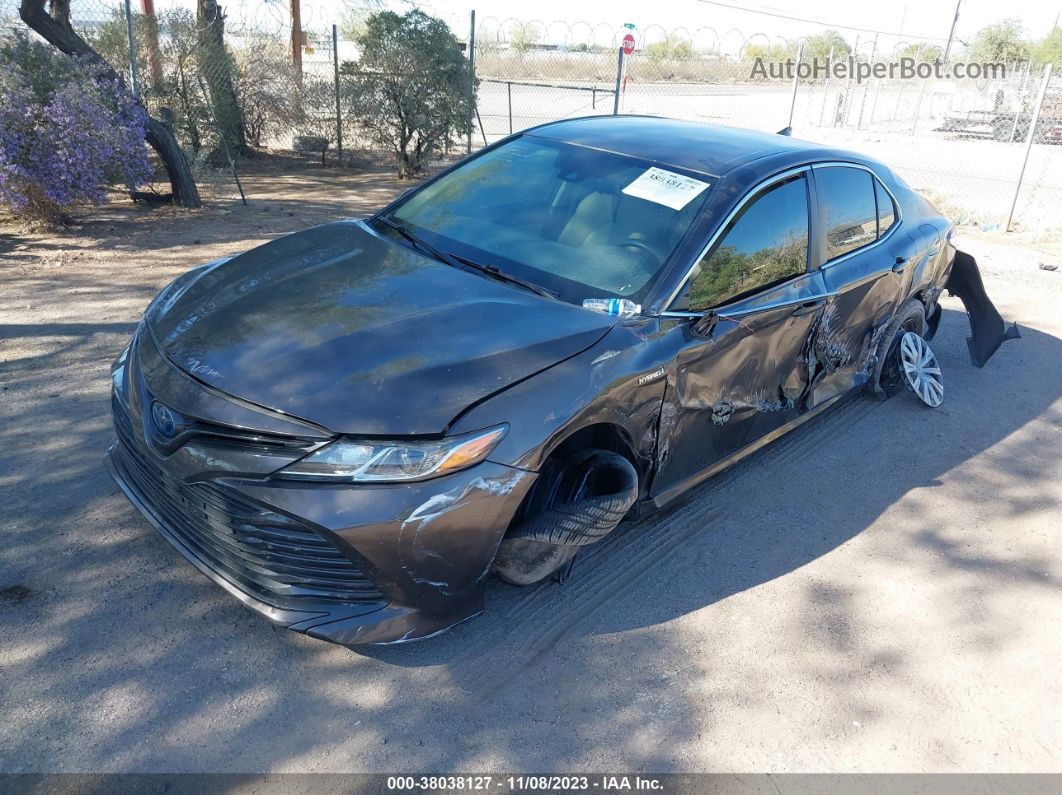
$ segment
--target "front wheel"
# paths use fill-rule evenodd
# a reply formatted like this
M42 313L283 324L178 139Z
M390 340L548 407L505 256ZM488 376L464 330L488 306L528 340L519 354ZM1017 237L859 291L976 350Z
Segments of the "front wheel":
M511 529L500 545L493 568L501 579L515 585L529 585L544 580L570 562L580 547L598 541L614 530L636 501L638 494L638 474L631 462L622 455L608 450L588 449L575 454L554 466L544 468L545 479L528 495L529 503L520 522Z

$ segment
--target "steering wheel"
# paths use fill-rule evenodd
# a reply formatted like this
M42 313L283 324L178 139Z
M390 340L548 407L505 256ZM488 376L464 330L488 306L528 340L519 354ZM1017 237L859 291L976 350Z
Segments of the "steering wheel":
M629 237L618 244L618 247L629 249L633 249L659 263L663 260L663 256L655 248L645 241L638 238Z

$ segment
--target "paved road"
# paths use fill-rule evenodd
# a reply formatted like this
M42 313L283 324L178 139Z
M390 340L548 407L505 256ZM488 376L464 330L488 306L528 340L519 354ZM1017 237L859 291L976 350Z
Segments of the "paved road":
M965 360L964 318L951 298L935 348L945 373L947 401L933 412L905 396L883 404L855 399L716 479L674 510L623 530L580 557L571 582L523 590L492 583L487 614L435 640L402 647L350 651L272 628L192 570L132 509L105 475L99 459L109 441L107 363L130 333L138 312L183 255L159 246L171 270L146 277L67 261L26 270L4 265L0 328L0 530L0 771L379 771L392 770L1059 771L1062 629L1060 429L1062 425L1062 275L1037 270L1028 250L971 241L1002 310L1023 324L1023 340L1007 344L983 371ZM129 241L117 234L102 249L121 255Z

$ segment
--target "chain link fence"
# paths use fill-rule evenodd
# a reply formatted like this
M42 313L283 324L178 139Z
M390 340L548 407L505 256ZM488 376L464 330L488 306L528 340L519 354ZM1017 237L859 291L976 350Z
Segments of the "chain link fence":
M834 39L829 50L809 41L705 27L669 30L653 25L640 30L586 22L556 22L480 17L473 23L468 15L442 16L473 61L479 82L474 132L463 148L468 150L538 124L565 118L618 113L659 115L771 131L791 126L793 136L863 152L882 159L956 221L990 229L1005 226L1014 204L1014 227L1045 233L1062 229L1062 79L1059 66L1041 97L1043 67L1008 63L1004 73L959 79L837 76L820 71L791 76L756 71L757 57L766 65L795 61L799 52L806 67L852 58L852 64L897 63L902 56L931 61L934 50L923 42ZM171 125L196 167L198 179L232 184L228 154L236 164L247 146L297 150L307 162L346 163L375 155L348 109L353 79L342 66L358 61L354 21L337 3L296 2L297 20L288 2L187 0L70 0L70 18L75 29L136 87L151 112ZM18 0L0 0L0 24L4 37L26 29L18 17ZM621 45L628 33L636 40L632 54L621 55ZM1040 120L1034 132L1030 121L1038 108Z
M839 42L836 52L805 53L797 77L765 75L755 65L796 61L802 41L732 30L721 35L712 28L665 30L655 25L640 32L606 25L551 23L486 18L477 29L477 75L481 81L477 100L488 140L555 119L614 112L666 116L775 132L791 126L794 137L859 151L883 160L957 222L992 229L1005 226L1017 193L1013 227L1045 232L1062 229L1062 69L1056 68L1045 95L1023 179L1018 190L1044 67L1012 63L990 76L966 77L981 71L980 64L952 68L964 78L836 77L826 69L827 59L865 65L899 63L902 57L931 58L933 49L895 40L887 50L876 41ZM632 54L620 57L620 45L629 32L637 42Z

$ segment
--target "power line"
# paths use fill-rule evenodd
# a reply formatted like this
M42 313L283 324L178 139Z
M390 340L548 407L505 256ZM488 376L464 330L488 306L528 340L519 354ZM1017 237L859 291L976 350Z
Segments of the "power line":
M792 21L801 22L852 31L900 37L898 32L873 29L848 25L831 23L820 20L783 14L767 10L740 6L714 0L697 0L699 2L724 8L756 14ZM907 34L903 38L910 39L918 39L930 41L946 41L943 37L922 36Z

